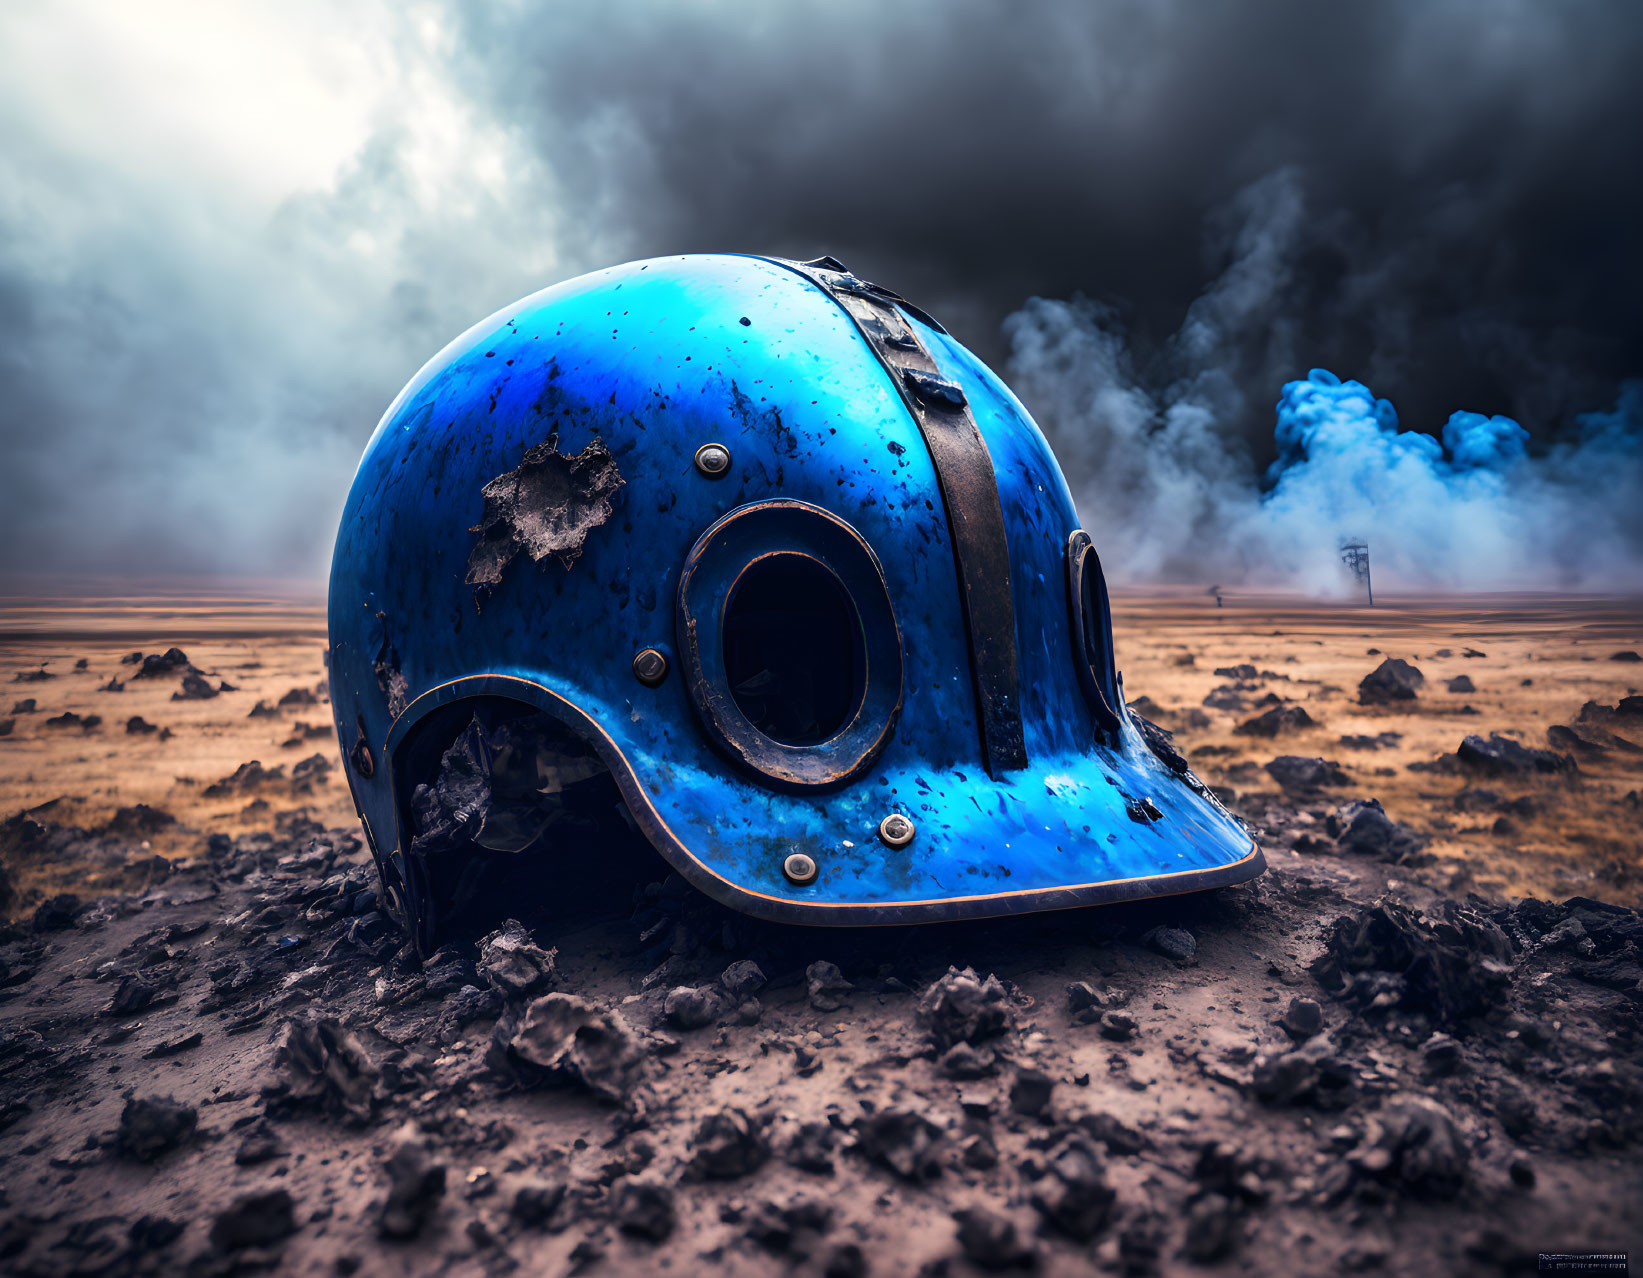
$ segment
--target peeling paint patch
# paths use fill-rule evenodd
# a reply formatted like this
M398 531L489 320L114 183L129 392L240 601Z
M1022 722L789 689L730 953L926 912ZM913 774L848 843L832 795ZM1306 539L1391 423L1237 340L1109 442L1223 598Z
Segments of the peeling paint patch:
M379 612L376 617L381 627L382 635L373 663L373 671L377 685L387 704L390 720L396 719L408 703L408 681L401 670L399 653L389 638L386 613Z
M481 522L469 530L481 534L469 557L466 583L475 586L476 605L481 606L497 586L507 565L522 551L538 563L552 554L568 569L581 554L589 532L611 519L616 491L624 484L613 455L602 441L595 439L574 457L559 453L557 432L527 451L519 467L496 477L483 487L484 510Z

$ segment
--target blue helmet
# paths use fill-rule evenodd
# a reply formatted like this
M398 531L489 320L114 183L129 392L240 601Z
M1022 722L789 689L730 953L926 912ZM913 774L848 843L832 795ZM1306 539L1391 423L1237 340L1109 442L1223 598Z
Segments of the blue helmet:
M1217 803L1160 731L1125 709L1101 565L1046 440L1009 389L928 315L837 263L709 254L638 261L547 288L476 325L427 364L392 403L369 442L347 501L333 559L329 603L331 698L352 792L382 875L385 899L423 951L466 922L476 882L537 858L596 855L612 802L687 882L724 904L768 920L825 924L907 922L987 916L1156 896L1247 881L1265 868L1251 835Z

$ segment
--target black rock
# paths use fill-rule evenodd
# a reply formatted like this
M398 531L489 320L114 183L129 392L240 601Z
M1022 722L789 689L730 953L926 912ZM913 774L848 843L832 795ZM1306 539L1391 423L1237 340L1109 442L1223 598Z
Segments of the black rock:
M193 671L193 667L186 655L181 649L174 647L169 649L163 654L150 654L142 658L139 670L134 673L133 678L151 678L168 676L178 671Z
M190 671L183 675L181 690L172 694L171 701L211 699L219 695L219 689L197 673Z
M1234 728L1234 734L1265 738L1274 738L1280 735L1304 731L1317 725L1303 707L1292 705L1274 707Z
M994 1073L997 1067L997 1053L990 1045L959 1042L949 1048L937 1058L937 1067L943 1074L956 1079L974 1079L988 1076Z
M1032 1204L1050 1224L1075 1240L1086 1241L1092 1238L1107 1224L1117 1193L1106 1184L1104 1165L1100 1155L1088 1140L1075 1136L1064 1141L1050 1157L1045 1175L1035 1185L1031 1194Z
M1422 838L1390 818L1376 799L1354 801L1332 812L1326 821L1326 829L1343 850L1400 862L1423 846Z
M108 1005L103 1010L103 1014L118 1017L126 1017L144 1010L153 1005L160 992L161 987L151 982L139 973L131 973L122 978Z
M958 1224L957 1241L967 1260L984 1270L993 1271L1031 1267L1034 1259L1031 1249L1022 1243L1014 1221L985 1207L979 1206L955 1212L954 1217Z
M176 1101L170 1097L132 1098L125 1103L116 1135L117 1148L124 1156L140 1162L151 1162L192 1138L197 1128L197 1112L193 1107Z
M805 1171L820 1175L832 1175L835 1170L833 1154L835 1139L833 1128L826 1122L810 1121L799 1124L782 1148L782 1158L791 1165Z
M1634 650L1622 650L1611 654L1609 660L1614 662L1633 663L1643 661L1643 656Z
M243 1195L215 1217L210 1233L211 1242L217 1250L227 1252L249 1247L265 1247L278 1242L295 1232L294 1203L290 1193L283 1189L271 1189Z
M1422 673L1415 667L1400 659L1387 658L1358 684L1359 703L1365 705L1381 705L1416 699L1417 691L1424 681Z
M687 1169L693 1176L704 1179L734 1179L748 1174L762 1166L769 1156L769 1146L763 1128L741 1108L727 1107L704 1117L691 1138L691 1156Z
M1476 687L1470 677L1463 674L1448 680L1446 686L1449 693L1472 693L1476 691Z
M141 715L133 715L125 723L125 733L132 735L145 735L154 733L158 731L157 725L149 723Z
M1496 923L1450 903L1436 922L1428 922L1393 902L1382 902L1335 920L1326 939L1326 953L1311 964L1312 973L1327 990L1362 1003L1384 1003L1378 996L1389 993L1396 1006L1428 1015L1437 1024L1447 1025L1492 1007L1504 997L1511 977L1512 943Z
M1146 932L1140 940L1143 945L1168 958L1181 962L1189 962L1196 960L1197 948L1196 939L1191 932L1183 928L1167 925L1158 925Z
M1291 1038L1297 1041L1304 1041L1317 1035L1323 1029L1323 1018L1321 1006L1314 1000L1295 996L1291 1001L1279 1024Z
M948 972L925 990L917 1007L917 1017L938 1049L943 1050L959 1042L975 1044L1002 1033L1012 1021L1013 1015L1008 992L995 975L980 978L972 968L949 967Z
M1313 792L1325 787L1338 787L1350 784L1350 780L1337 762L1317 757L1281 756L1265 764L1265 771L1287 792Z
M758 1204L747 1223L745 1232L747 1237L768 1251L778 1254L788 1252L801 1232L824 1233L831 1227L832 1209L827 1204L801 1199L786 1205L767 1200Z
M446 1189L446 1171L445 1166L430 1162L426 1150L418 1143L408 1140L397 1147L384 1166L384 1171L389 1180L389 1191L379 1216L378 1230L384 1237L396 1239L412 1238L418 1235L437 1210Z
M1566 755L1524 746L1516 740L1492 733L1487 739L1477 735L1466 736L1455 752L1455 761L1469 769L1490 776L1537 774L1554 774L1576 770L1574 760Z
M664 1015L669 1025L682 1030L692 1030L702 1028L712 1024L731 1009L730 1000L721 988L714 986L678 987L668 993L664 1002Z
M266 1123L259 1122L246 1133L235 1156L236 1164L244 1166L260 1164L284 1155L287 1150L276 1134Z
M1464 1066L1464 1055L1460 1043L1448 1034L1438 1032L1430 1036L1421 1048L1422 1073L1429 1078L1443 1077L1455 1073Z
M940 1176L942 1130L920 1114L908 1109L890 1108L859 1118L854 1125L858 1150L871 1161L908 1182L919 1183Z
M31 921L32 930L37 933L47 933L65 930L71 927L81 910L80 897L70 893L63 893L52 897L36 908Z
M739 960L729 965L719 977L719 985L733 1001L739 1004L756 995L766 984L765 975L755 962L748 960Z
M623 1233L657 1242L665 1240L672 1232L677 1222L673 1189L664 1183L650 1179L627 1177L617 1182L612 1194L611 1211L612 1219Z
M363 1124L374 1118L380 1070L356 1035L331 1017L307 1021L289 1021L274 1061L282 1076L292 1101L321 1107Z
M510 1208L511 1215L522 1224L530 1228L546 1228L566 1196L566 1185L562 1182L549 1184L524 1184L517 1189Z
M1042 1070L1030 1067L1018 1067L1015 1071L1010 1090L1010 1107L1014 1112L1031 1117L1036 1117L1042 1114L1049 1104L1054 1090L1054 1079Z
M859 1244L852 1242L844 1242L836 1246L831 1252L823 1270L823 1278L866 1278L870 1270L865 1254Z
M1391 1170L1406 1191L1414 1195L1452 1198L1458 1193L1466 1178L1470 1156L1468 1146L1449 1113L1437 1103L1422 1097L1407 1097L1392 1102L1377 1115L1373 1146L1390 1154Z
M128 1230L128 1237L134 1251L140 1252L161 1250L171 1245L185 1231L186 1223L160 1216L144 1215L132 1223Z
M1296 1049L1257 1060L1252 1077L1252 1089L1257 1098L1272 1106L1310 1105L1325 1109L1339 1108L1351 1099L1356 1080L1355 1073L1350 1065L1336 1056L1325 1038L1317 1036Z
M1213 1193L1201 1196L1189 1207L1183 1229L1182 1250L1188 1259L1197 1264L1209 1264L1228 1254L1237 1240L1239 1216L1232 1201L1221 1194Z
M614 1011L599 1009L582 999L565 993L551 993L505 1013L493 1031L487 1064L524 1087L543 1082L576 1083L610 1101L628 1103L644 1080L646 1055L625 1021Z
M480 942L477 971L503 999L520 1000L546 993L555 981L557 949L542 949L535 944L527 930L518 921L510 919Z
M854 986L846 980L837 965L826 961L818 961L809 965L806 971L807 992L811 1006L819 1011L834 1011L840 1009Z

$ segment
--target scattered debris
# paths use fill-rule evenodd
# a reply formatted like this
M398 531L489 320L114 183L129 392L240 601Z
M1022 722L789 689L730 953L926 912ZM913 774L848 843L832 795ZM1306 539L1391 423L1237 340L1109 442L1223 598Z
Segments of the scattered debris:
M1088 1241L1104 1228L1111 1214L1117 1193L1106 1183L1104 1162L1092 1143L1082 1136L1071 1136L1050 1155L1046 1171L1031 1191L1031 1203L1053 1227L1077 1241Z
M949 967L948 972L925 990L917 1007L917 1016L937 1049L943 1051L959 1043L976 1044L1001 1034L1010 1026L1013 1016L1008 991L995 975L979 978L973 968Z
M329 1017L312 1020L288 1022L282 1042L276 1052L275 1065L281 1073L291 1102L324 1107L361 1124L374 1119L379 1070L356 1035Z
M904 1181L918 1183L938 1177L941 1173L942 1130L921 1114L909 1109L890 1108L859 1118L854 1125L858 1151L874 1163L890 1171Z
M511 919L480 942L478 972L497 993L507 1000L524 1000L547 992L555 981L557 949L543 949L534 943L522 924Z
M496 1023L488 1063L523 1087L542 1082L576 1083L609 1101L630 1102L644 1077L645 1056L632 1032L618 1013L599 1009L579 997L563 993L550 993L519 1008L512 1008Z
M1395 862L1403 862L1424 845L1424 839L1388 817L1378 800L1356 800L1337 809L1326 818L1325 829L1341 848L1350 852L1375 856Z
M809 965L806 971L806 981L810 1005L817 1010L832 1011L842 1008L849 994L855 988L850 982L846 981L837 965L826 961L818 961Z
M1424 1014L1438 1025L1451 1025L1497 1004L1510 984L1513 944L1497 924L1460 906L1449 905L1438 923L1429 923L1402 906L1384 900L1357 913L1336 918L1328 934L1325 953L1310 968L1326 991L1366 1006L1398 1007Z

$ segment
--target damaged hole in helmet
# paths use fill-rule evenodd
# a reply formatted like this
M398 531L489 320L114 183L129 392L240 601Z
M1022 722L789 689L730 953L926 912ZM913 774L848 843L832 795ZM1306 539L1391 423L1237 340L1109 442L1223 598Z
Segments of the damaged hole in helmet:
M722 638L727 683L737 707L760 732L783 745L811 746L835 736L852 719L862 699L865 672L860 618L849 595L832 572L814 558L792 552L761 557L742 574L726 602Z
M504 918L551 919L561 909L617 915L629 906L632 883L656 872L656 853L632 823L613 777L591 745L552 716L503 697L459 701L429 715L398 753L395 766L408 838L406 868L416 881L423 916L412 921L423 953L444 942L482 935Z

